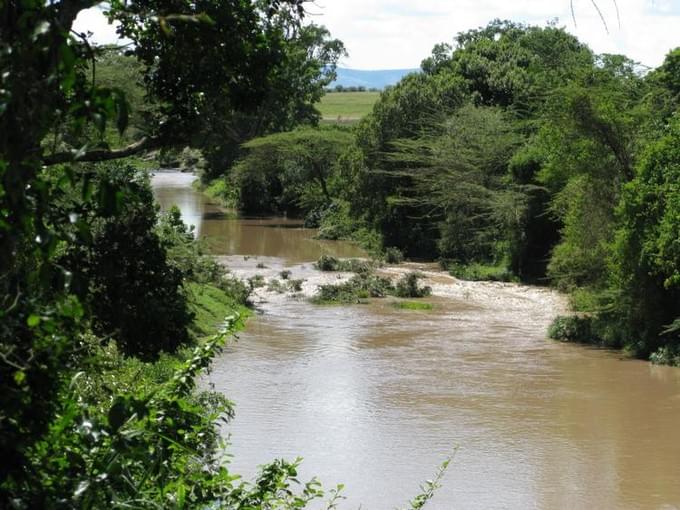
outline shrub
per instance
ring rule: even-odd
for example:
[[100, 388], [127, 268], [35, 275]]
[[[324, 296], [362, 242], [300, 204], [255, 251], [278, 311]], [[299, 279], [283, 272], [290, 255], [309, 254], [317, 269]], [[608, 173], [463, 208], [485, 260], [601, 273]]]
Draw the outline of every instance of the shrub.
[[73, 290], [82, 294], [90, 314], [93, 331], [101, 337], [114, 336], [123, 353], [153, 360], [161, 351], [172, 352], [191, 341], [187, 329], [193, 319], [182, 284], [191, 264], [180, 250], [172, 254], [169, 247], [189, 243], [194, 237], [184, 227], [176, 212], [161, 227], [157, 227], [158, 217], [147, 175], [126, 164], [117, 163], [98, 166], [93, 174], [94, 196], [106, 197], [95, 203], [83, 201], [84, 192], [76, 192], [71, 197], [83, 212], [78, 222], [89, 222], [91, 235], [80, 243], [69, 246], [63, 253], [63, 265], [74, 268]]
[[267, 286], [267, 290], [270, 292], [275, 292], [280, 294], [285, 292], [286, 290], [286, 286], [281, 284], [281, 282], [277, 279], [273, 279], [271, 280], [270, 280]]
[[332, 272], [338, 271], [341, 272], [346, 272], [365, 273], [369, 272], [373, 269], [374, 264], [368, 261], [357, 259], [339, 259], [335, 257], [327, 255], [322, 255], [314, 266], [321, 271]]
[[322, 255], [319, 259], [315, 264], [316, 268], [321, 271], [338, 271], [338, 267], [339, 261], [337, 258], [327, 255]]
[[431, 294], [432, 289], [428, 286], [419, 287], [418, 282], [420, 279], [424, 277], [421, 273], [415, 272], [410, 272], [406, 274], [398, 281], [394, 292], [397, 297], [408, 298], [418, 298], [428, 296]]
[[549, 327], [548, 332], [548, 336], [553, 339], [568, 342], [593, 343], [592, 321], [590, 317], [574, 316], [558, 316]]
[[451, 275], [462, 280], [473, 281], [487, 281], [510, 282], [515, 282], [519, 280], [505, 264], [496, 264], [496, 265], [476, 263], [463, 264], [453, 263], [444, 263]]
[[662, 347], [661, 347], [651, 354], [649, 358], [652, 363], [675, 366], [680, 366], [680, 346], [676, 345], [667, 345]]
[[210, 182], [203, 190], [205, 194], [219, 202], [223, 206], [227, 208], [233, 209], [237, 208], [238, 202], [238, 191], [227, 177], [220, 177]]
[[288, 287], [288, 289], [292, 292], [301, 292], [302, 290], [302, 284], [303, 284], [305, 280], [301, 279], [291, 279], [287, 281]]
[[200, 150], [188, 147], [185, 147], [180, 153], [178, 157], [179, 163], [179, 168], [184, 172], [189, 172], [202, 171], [205, 167], [205, 159]]
[[356, 275], [348, 281], [340, 284], [331, 284], [319, 286], [317, 293], [311, 300], [313, 303], [320, 304], [343, 303], [347, 304], [354, 303], [361, 303], [363, 299], [374, 297], [380, 298], [385, 296], [393, 291], [393, 287], [389, 279], [365, 273], [361, 273]]
[[399, 264], [404, 261], [404, 256], [402, 251], [395, 247], [389, 247], [384, 250], [384, 256], [383, 254], [384, 259], [387, 264]]
[[259, 274], [257, 274], [247, 279], [247, 281], [251, 291], [255, 289], [256, 288], [264, 287], [265, 285], [265, 280], [263, 276]]

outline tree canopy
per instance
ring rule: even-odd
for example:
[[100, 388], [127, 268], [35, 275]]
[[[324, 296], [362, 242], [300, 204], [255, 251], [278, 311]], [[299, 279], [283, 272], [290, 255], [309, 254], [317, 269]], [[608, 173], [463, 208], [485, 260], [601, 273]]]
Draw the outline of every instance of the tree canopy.
[[[231, 412], [224, 398], [196, 396], [194, 378], [216, 353], [224, 337], [217, 337], [200, 346], [192, 345], [187, 330], [193, 315], [187, 299], [197, 274], [211, 274], [200, 282], [210, 286], [209, 292], [242, 294], [238, 287], [214, 267], [208, 272], [183, 235], [159, 228], [148, 184], [125, 164], [92, 165], [167, 146], [214, 148], [207, 135], [214, 134], [237, 146], [251, 136], [315, 121], [314, 102], [331, 78], [344, 46], [321, 27], [303, 23], [303, 0], [112, 1], [103, 5], [110, 20], [119, 22], [119, 33], [132, 42], [123, 48], [97, 48], [85, 34], [74, 33], [73, 23], [80, 11], [102, 3], [88, 0], [10, 1], [0, 3], [0, 293], [0, 453], [5, 461], [0, 469], [0, 506], [21, 508], [106, 507], [128, 504], [166, 506], [168, 494], [201, 507], [226, 497], [237, 507], [266, 498], [282, 501], [294, 497], [281, 491], [296, 469], [294, 464], [278, 463], [262, 479], [277, 480], [276, 487], [252, 490], [236, 486], [225, 467], [217, 461], [215, 421]], [[157, 365], [134, 369], [136, 364], [159, 358]], [[320, 496], [312, 484], [303, 499]], [[221, 156], [212, 160], [215, 167], [229, 160]], [[195, 348], [183, 357], [177, 351], [187, 346]], [[171, 259], [183, 253], [182, 263]]]

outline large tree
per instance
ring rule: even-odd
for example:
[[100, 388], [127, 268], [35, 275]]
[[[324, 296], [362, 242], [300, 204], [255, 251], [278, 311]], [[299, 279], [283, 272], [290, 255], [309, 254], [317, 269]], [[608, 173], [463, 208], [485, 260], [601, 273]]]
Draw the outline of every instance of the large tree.
[[[300, 27], [303, 0], [277, 0], [257, 2], [242, 0], [187, 1], [115, 0], [108, 3], [108, 17], [119, 22], [121, 34], [132, 40], [130, 51], [142, 66], [147, 91], [159, 105], [157, 118], [147, 134], [126, 148], [111, 148], [102, 136], [93, 140], [88, 131], [104, 132], [111, 123], [122, 133], [129, 120], [129, 107], [123, 90], [98, 84], [94, 73], [96, 52], [83, 34], [73, 33], [73, 23], [80, 11], [100, 4], [93, 0], [6, 0], [0, 4], [0, 381], [0, 454], [4, 460], [0, 472], [2, 500], [30, 475], [25, 453], [45, 434], [56, 413], [58, 393], [77, 367], [84, 310], [76, 290], [71, 285], [73, 272], [60, 262], [64, 246], [92, 236], [74, 210], [52, 215], [51, 208], [68, 187], [81, 180], [79, 167], [71, 163], [116, 159], [155, 146], [184, 142], [201, 124], [206, 105], [225, 105], [224, 115], [261, 109], [277, 81], [273, 78], [286, 66], [286, 35], [278, 18], [285, 14], [291, 28]], [[55, 151], [54, 133], [65, 132], [68, 125], [69, 141], [83, 141], [64, 152]], [[121, 199], [117, 189], [106, 187], [97, 198], [104, 203]], [[45, 165], [62, 164], [53, 172], [45, 172]], [[91, 196], [91, 187], [83, 183], [84, 197]]]

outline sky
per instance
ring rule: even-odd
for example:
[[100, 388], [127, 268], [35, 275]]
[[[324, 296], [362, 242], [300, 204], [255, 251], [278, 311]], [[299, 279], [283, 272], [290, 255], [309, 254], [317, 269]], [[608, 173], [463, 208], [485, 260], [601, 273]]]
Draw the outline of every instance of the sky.
[[[329, 29], [332, 35], [345, 43], [349, 56], [341, 61], [341, 67], [360, 69], [391, 69], [418, 68], [422, 60], [429, 55], [434, 45], [443, 42], [451, 42], [457, 33], [485, 25], [494, 18], [506, 19], [543, 26], [549, 21], [554, 19], [598, 53], [621, 53], [649, 67], [659, 66], [669, 50], [680, 45], [680, 0], [596, 0], [606, 24], [606, 29], [591, 0], [573, 0], [575, 23], [570, 8], [570, 0], [317, 0], [307, 5], [308, 19]], [[91, 31], [95, 41], [101, 43], [115, 43], [115, 28], [109, 25], [99, 9], [94, 8], [80, 13], [74, 28], [79, 31]]]

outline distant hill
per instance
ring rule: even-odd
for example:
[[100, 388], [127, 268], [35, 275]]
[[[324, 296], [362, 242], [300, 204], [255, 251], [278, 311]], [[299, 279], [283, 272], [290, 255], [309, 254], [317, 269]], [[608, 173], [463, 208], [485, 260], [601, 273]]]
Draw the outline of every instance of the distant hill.
[[337, 68], [337, 79], [328, 87], [333, 88], [339, 85], [346, 87], [364, 87], [368, 89], [374, 88], [379, 89], [383, 89], [387, 86], [394, 85], [404, 76], [412, 72], [419, 72], [419, 69], [370, 70], [359, 70], [344, 68]]

